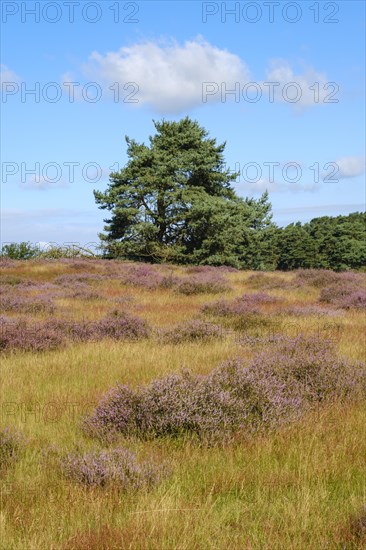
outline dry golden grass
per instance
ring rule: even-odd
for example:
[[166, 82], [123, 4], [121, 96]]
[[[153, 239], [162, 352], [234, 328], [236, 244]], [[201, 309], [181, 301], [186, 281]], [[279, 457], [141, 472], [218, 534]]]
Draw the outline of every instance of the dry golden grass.
[[[162, 344], [156, 337], [133, 343], [105, 341], [74, 345], [56, 351], [34, 354], [21, 352], [2, 357], [2, 424], [16, 427], [30, 439], [18, 461], [4, 472], [1, 480], [2, 500], [0, 545], [3, 550], [218, 550], [230, 548], [248, 550], [360, 549], [366, 547], [365, 489], [366, 425], [365, 403], [357, 402], [344, 406], [332, 404], [310, 413], [299, 422], [272, 433], [251, 438], [242, 433], [223, 446], [201, 447], [191, 438], [142, 441], [132, 439], [124, 443], [140, 456], [168, 462], [172, 472], [166, 480], [149, 492], [129, 494], [103, 489], [85, 489], [66, 482], [61, 476], [55, 449], [66, 451], [77, 445], [83, 450], [95, 445], [80, 430], [80, 418], [95, 406], [101, 395], [118, 381], [134, 386], [186, 367], [204, 374], [224, 361], [237, 355], [250, 356], [251, 350], [230, 337], [211, 343]], [[103, 281], [96, 286], [107, 297], [132, 296], [128, 309], [158, 327], [165, 327], [196, 316], [203, 304], [218, 299], [215, 295], [181, 296], [170, 290], [150, 290]], [[364, 314], [351, 310], [325, 328], [327, 320], [297, 319], [297, 330], [312, 333], [322, 330], [336, 337], [340, 352], [353, 359], [364, 359]], [[83, 271], [58, 262], [23, 262], [15, 269], [7, 269], [5, 273], [50, 282], [58, 275]], [[92, 319], [101, 318], [112, 306], [109, 301], [58, 300], [59, 316]], [[270, 293], [281, 298], [281, 304], [268, 306], [268, 311], [280, 310], [283, 304], [312, 304], [319, 294], [317, 289], [273, 289]], [[228, 299], [255, 290], [248, 283], [251, 272], [227, 274], [233, 289], [227, 293]], [[292, 274], [273, 273], [267, 276], [291, 280]], [[102, 268], [91, 263], [87, 271], [99, 272]], [[173, 268], [176, 274], [183, 273], [182, 268]]]

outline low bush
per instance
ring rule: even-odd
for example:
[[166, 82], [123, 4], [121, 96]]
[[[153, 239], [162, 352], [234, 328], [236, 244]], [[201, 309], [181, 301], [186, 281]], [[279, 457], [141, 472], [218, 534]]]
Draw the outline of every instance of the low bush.
[[238, 430], [251, 432], [277, 426], [299, 417], [314, 404], [335, 399], [345, 399], [366, 391], [366, 373], [364, 363], [353, 364], [335, 355], [335, 351], [329, 342], [300, 336], [296, 338], [281, 338], [271, 349], [259, 351], [249, 363], [242, 360], [230, 361], [206, 375], [194, 375], [188, 371], [164, 377], [134, 391], [125, 386], [118, 386], [110, 391], [93, 413], [83, 421], [87, 433], [102, 438], [112, 437], [116, 433], [127, 435], [135, 434], [144, 437], [174, 436], [185, 433], [194, 433], [203, 438], [222, 438]]
[[73, 481], [80, 483], [89, 487], [104, 487], [111, 485], [123, 491], [135, 491], [141, 489], [147, 489], [160, 481], [166, 474], [166, 469], [162, 466], [158, 466], [150, 462], [137, 463], [135, 454], [125, 449], [117, 448], [113, 449], [100, 451], [92, 451], [85, 454], [81, 454], [73, 452], [65, 456], [61, 461], [62, 471], [67, 478]]
[[366, 305], [366, 289], [359, 286], [358, 281], [346, 279], [339, 279], [338, 282], [323, 288], [320, 293], [319, 301], [336, 307], [345, 309], [356, 308], [364, 308]]
[[55, 306], [50, 297], [43, 296], [45, 297], [38, 297], [34, 298], [17, 294], [18, 295], [6, 295], [2, 296], [1, 301], [1, 306], [4, 311], [9, 311], [17, 313], [27, 313], [31, 314], [44, 313], [53, 313], [55, 310]]
[[171, 275], [164, 275], [157, 267], [147, 264], [140, 265], [127, 265], [121, 273], [120, 277], [123, 283], [128, 285], [141, 287], [149, 289], [162, 288], [171, 288], [175, 283], [175, 278]]
[[98, 299], [102, 297], [98, 292], [91, 288], [86, 284], [82, 282], [76, 282], [71, 289], [69, 289], [64, 293], [64, 297], [68, 298], [72, 298], [82, 300], [89, 300]]
[[22, 320], [3, 319], [0, 325], [0, 352], [7, 352], [15, 350], [37, 352], [55, 349], [65, 344], [65, 340], [62, 334], [52, 326], [52, 323], [33, 325]]
[[45, 323], [32, 323], [21, 320], [2, 316], [0, 320], [0, 351], [5, 352], [16, 350], [37, 352], [55, 349], [66, 344], [71, 341], [79, 342], [96, 341], [106, 338], [135, 341], [149, 336], [151, 331], [149, 326], [145, 321], [124, 312], [114, 311], [98, 321], [72, 321], [61, 319], [51, 319]]
[[207, 272], [205, 271], [189, 277], [182, 278], [180, 282], [178, 282], [174, 288], [177, 293], [183, 294], [188, 296], [202, 294], [218, 294], [230, 290], [230, 287], [226, 279], [216, 271], [212, 272]]
[[191, 320], [164, 331], [160, 335], [163, 342], [176, 344], [194, 341], [209, 341], [213, 339], [218, 339], [223, 336], [223, 332], [222, 328], [216, 325], [196, 319], [198, 320]]
[[279, 276], [271, 275], [271, 276], [261, 272], [252, 274], [248, 277], [247, 282], [251, 288], [258, 289], [267, 289], [282, 288], [286, 288], [290, 285], [288, 281], [285, 280]]
[[120, 340], [120, 339], [135, 340], [146, 338], [150, 335], [150, 328], [146, 321], [139, 318], [118, 310], [114, 310], [104, 318], [94, 324], [94, 328], [93, 331], [95, 336], [99, 339], [107, 337]]
[[105, 279], [105, 276], [101, 274], [91, 273], [86, 272], [77, 274], [78, 273], [60, 275], [54, 279], [53, 283], [65, 287], [73, 286], [77, 283], [82, 283], [86, 284], [95, 281], [101, 281]]
[[291, 315], [297, 317], [306, 317], [310, 316], [323, 317], [339, 317], [345, 313], [341, 310], [331, 309], [314, 304], [308, 305], [297, 305], [289, 306], [285, 308], [281, 309], [281, 315]]
[[231, 301], [225, 300], [220, 300], [203, 306], [202, 311], [204, 313], [220, 316], [239, 316], [251, 314], [258, 314], [262, 311], [261, 306], [269, 304], [273, 304], [279, 302], [278, 298], [269, 295], [263, 292], [260, 293], [246, 294]]
[[321, 288], [330, 284], [338, 281], [341, 275], [333, 271], [324, 269], [300, 269], [295, 272], [294, 283], [306, 284], [317, 288]]

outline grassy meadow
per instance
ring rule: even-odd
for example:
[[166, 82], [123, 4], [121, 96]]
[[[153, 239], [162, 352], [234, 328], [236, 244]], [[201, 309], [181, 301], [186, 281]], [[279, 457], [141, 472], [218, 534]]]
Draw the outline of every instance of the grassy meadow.
[[[346, 399], [331, 396], [312, 403], [292, 422], [281, 421], [264, 429], [237, 429], [236, 419], [227, 434], [221, 424], [214, 440], [205, 437], [205, 432], [180, 428], [178, 432], [120, 433], [113, 439], [93, 437], [83, 429], [83, 418], [92, 415], [104, 395], [118, 383], [136, 390], [185, 369], [203, 381], [213, 370], [233, 359], [247, 365], [258, 351], [276, 358], [277, 340], [295, 341], [299, 336], [320, 342], [329, 341], [335, 362], [339, 355], [355, 365], [365, 359], [364, 335], [365, 317], [362, 303], [366, 274], [323, 272], [256, 273], [217, 268], [140, 265], [114, 261], [74, 259], [49, 261], [2, 261], [1, 270], [1, 428], [16, 434], [8, 445], [2, 439], [0, 543], [3, 550], [130, 550], [312, 549], [360, 549], [366, 547], [366, 470], [365, 403], [363, 391], [350, 391]], [[65, 474], [61, 464], [68, 453], [98, 452], [118, 447], [132, 451], [138, 460], [166, 467], [166, 474], [156, 483], [129, 490], [117, 483], [95, 484], [82, 483]], [[117, 333], [115, 327], [122, 317], [124, 325]]]

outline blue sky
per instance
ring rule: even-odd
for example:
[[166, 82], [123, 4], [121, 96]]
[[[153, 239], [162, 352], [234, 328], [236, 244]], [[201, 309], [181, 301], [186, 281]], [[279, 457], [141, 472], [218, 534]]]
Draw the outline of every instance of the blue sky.
[[225, 156], [228, 168], [242, 172], [235, 186], [239, 195], [259, 197], [265, 189], [269, 190], [275, 221], [280, 225], [324, 215], [338, 215], [365, 209], [364, 55], [365, 6], [363, 1], [329, 2], [242, 2], [156, 1], [136, 2], [102, 1], [14, 2], [3, 0], [2, 5], [2, 104], [1, 148], [2, 162], [1, 202], [2, 212], [1, 239], [3, 243], [20, 241], [88, 244], [97, 241], [106, 213], [97, 209], [92, 190], [106, 188], [110, 170], [126, 163], [125, 134], [145, 143], [154, 131], [152, 119], [178, 120], [187, 115], [197, 120], [220, 142], [227, 141]]

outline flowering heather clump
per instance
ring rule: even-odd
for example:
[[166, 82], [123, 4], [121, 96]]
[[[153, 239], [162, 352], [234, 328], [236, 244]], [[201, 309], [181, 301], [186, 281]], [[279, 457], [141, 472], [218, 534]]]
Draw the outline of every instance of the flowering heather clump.
[[189, 341], [207, 341], [221, 338], [223, 334], [222, 328], [216, 325], [199, 320], [190, 320], [190, 321], [180, 324], [162, 333], [162, 339], [164, 342], [177, 344]]
[[216, 272], [212, 273], [201, 273], [189, 278], [182, 279], [175, 287], [176, 292], [186, 295], [194, 295], [207, 293], [216, 294], [228, 291], [230, 288], [226, 279]]
[[274, 334], [269, 333], [262, 335], [240, 334], [236, 339], [236, 343], [240, 345], [244, 345], [254, 346], [257, 350], [261, 347], [266, 346], [272, 344], [279, 344], [285, 340], [286, 336], [280, 333]]
[[60, 319], [51, 320], [48, 324], [49, 327], [69, 338], [76, 341], [95, 341], [106, 338], [133, 340], [144, 338], [149, 336], [150, 330], [146, 322], [125, 312], [114, 310], [110, 314], [98, 321], [84, 321], [80, 322], [72, 321], [67, 321]]
[[43, 295], [46, 291], [48, 296], [52, 295], [56, 292], [62, 290], [57, 286], [52, 283], [28, 280], [18, 284], [16, 290], [33, 291], [39, 291]]
[[17, 266], [17, 264], [16, 260], [14, 260], [5, 256], [0, 256], [0, 268], [13, 268]]
[[0, 295], [8, 294], [9, 292], [9, 287], [6, 285], [1, 285], [0, 283]]
[[0, 315], [0, 330], [2, 326], [8, 323], [14, 322], [13, 321], [13, 319], [11, 317], [4, 315]]
[[35, 352], [55, 349], [61, 346], [65, 343], [62, 334], [54, 328], [49, 323], [40, 325], [32, 325], [20, 320], [6, 320], [0, 324], [0, 351], [5, 352], [14, 350], [29, 351]]
[[119, 340], [121, 339], [136, 340], [148, 337], [150, 333], [150, 328], [147, 323], [147, 322], [139, 318], [118, 310], [114, 310], [108, 315], [106, 317], [95, 323], [95, 331], [94, 333], [97, 337], [99, 339], [107, 337]]
[[48, 328], [55, 331], [55, 333], [60, 335], [61, 338], [78, 342], [82, 342], [94, 340], [97, 340], [96, 331], [96, 322], [82, 321], [72, 321], [60, 319], [51, 319], [47, 324]]
[[82, 455], [75, 453], [69, 453], [61, 462], [62, 470], [67, 478], [90, 487], [103, 487], [113, 484], [123, 491], [134, 491], [148, 488], [159, 482], [166, 474], [165, 468], [148, 462], [138, 463], [135, 454], [125, 449], [117, 448], [112, 450], [94, 451]]
[[263, 293], [246, 294], [232, 301], [222, 300], [203, 306], [202, 312], [220, 316], [234, 316], [252, 314], [258, 314], [262, 311], [260, 306], [267, 304], [278, 302], [278, 298], [274, 297], [262, 292]]
[[270, 276], [262, 272], [258, 272], [249, 276], [247, 280], [248, 284], [253, 288], [258, 289], [263, 289], [286, 288], [289, 286], [289, 282], [285, 280], [278, 276]]
[[58, 259], [58, 263], [64, 264], [71, 268], [76, 268], [76, 270], [80, 269], [84, 269], [87, 267], [89, 270], [93, 270], [100, 266], [104, 267], [106, 263], [106, 260], [100, 258], [87, 256], [82, 257], [81, 256], [77, 257], [68, 257], [70, 258], [63, 257]]
[[0, 351], [20, 350], [37, 352], [55, 349], [65, 344], [69, 341], [81, 342], [96, 341], [106, 338], [111, 338], [119, 340], [129, 340], [133, 341], [150, 336], [150, 329], [146, 322], [136, 317], [117, 311], [98, 321], [84, 321], [80, 322], [60, 319], [51, 319], [45, 323], [31, 324], [21, 320], [15, 320], [2, 316], [0, 324]]
[[353, 363], [344, 358], [338, 357], [331, 342], [314, 337], [305, 338], [301, 335], [294, 338], [284, 337], [277, 348], [271, 354], [265, 350], [258, 353], [251, 362], [251, 367], [262, 382], [266, 387], [266, 376], [274, 375], [288, 391], [301, 400], [303, 410], [312, 403], [359, 395], [359, 391], [366, 395], [366, 372], [365, 365], [359, 362]]
[[151, 289], [162, 287], [167, 288], [171, 287], [174, 283], [174, 278], [171, 276], [166, 276], [159, 272], [157, 268], [148, 264], [144, 264], [140, 265], [135, 265], [127, 266], [121, 275], [122, 280], [124, 284], [143, 287]]
[[187, 371], [179, 374], [172, 374], [134, 391], [124, 386], [119, 386], [105, 397], [92, 415], [85, 420], [86, 432], [106, 438], [116, 432], [128, 435], [135, 433], [142, 437], [155, 437], [167, 435], [177, 435], [186, 432], [196, 433], [201, 437], [225, 436], [237, 430], [255, 431], [282, 424], [299, 417], [315, 403], [353, 396], [366, 390], [366, 368], [362, 363], [353, 364], [335, 356], [334, 350], [328, 342], [300, 336], [295, 338], [280, 337], [271, 349], [261, 351], [247, 364], [241, 359], [224, 364], [207, 375], [194, 375]]
[[360, 290], [352, 292], [347, 296], [340, 300], [339, 304], [343, 309], [357, 308], [362, 309], [366, 308], [366, 289], [360, 289]]
[[286, 315], [290, 315], [302, 317], [302, 316], [333, 317], [341, 316], [344, 313], [340, 310], [329, 309], [318, 305], [313, 305], [299, 305], [289, 306], [285, 308], [281, 309], [280, 313]]
[[139, 398], [131, 389], [124, 385], [117, 384], [117, 386], [108, 391], [102, 398], [98, 406], [92, 415], [87, 416], [83, 421], [83, 429], [87, 435], [105, 440], [113, 440], [115, 433], [121, 433], [128, 435], [136, 433], [137, 429], [136, 418], [135, 412], [138, 407]]
[[68, 290], [64, 296], [68, 298], [73, 298], [83, 300], [91, 300], [100, 298], [101, 296], [99, 293], [93, 290], [87, 285], [84, 283], [78, 282], [74, 284], [72, 289]]
[[1, 275], [0, 278], [0, 283], [3, 285], [17, 286], [21, 284], [27, 286], [32, 284], [32, 281], [28, 280], [23, 277], [21, 277], [13, 275]]
[[92, 281], [101, 281], [106, 277], [100, 274], [90, 273], [81, 273], [79, 274], [67, 274], [56, 277], [53, 282], [58, 285], [67, 287], [70, 286], [74, 287], [75, 283], [88, 283]]
[[66, 264], [72, 269], [76, 271], [82, 270], [86, 270], [88, 272], [94, 272], [98, 271], [98, 266], [104, 267], [104, 260], [98, 260], [94, 258], [80, 258], [78, 259], [66, 259]]
[[10, 311], [20, 313], [28, 313], [32, 314], [39, 313], [53, 313], [55, 309], [55, 306], [51, 299], [45, 296], [41, 297], [33, 298], [25, 296], [19, 295], [10, 295], [6, 296], [3, 296], [1, 300], [1, 305], [2, 309], [6, 311]]
[[300, 269], [296, 271], [294, 280], [295, 284], [297, 282], [305, 284], [319, 288], [323, 287], [338, 281], [341, 275], [330, 270], [322, 269]]
[[320, 302], [326, 303], [338, 307], [345, 309], [354, 308], [362, 308], [366, 306], [366, 288], [360, 288], [358, 284], [352, 279], [339, 279], [338, 282], [328, 286], [322, 289], [319, 298]]
[[5, 429], [0, 430], [0, 469], [2, 469], [17, 459], [20, 451], [25, 444], [25, 440], [21, 434], [13, 430], [8, 427], [3, 428]]

